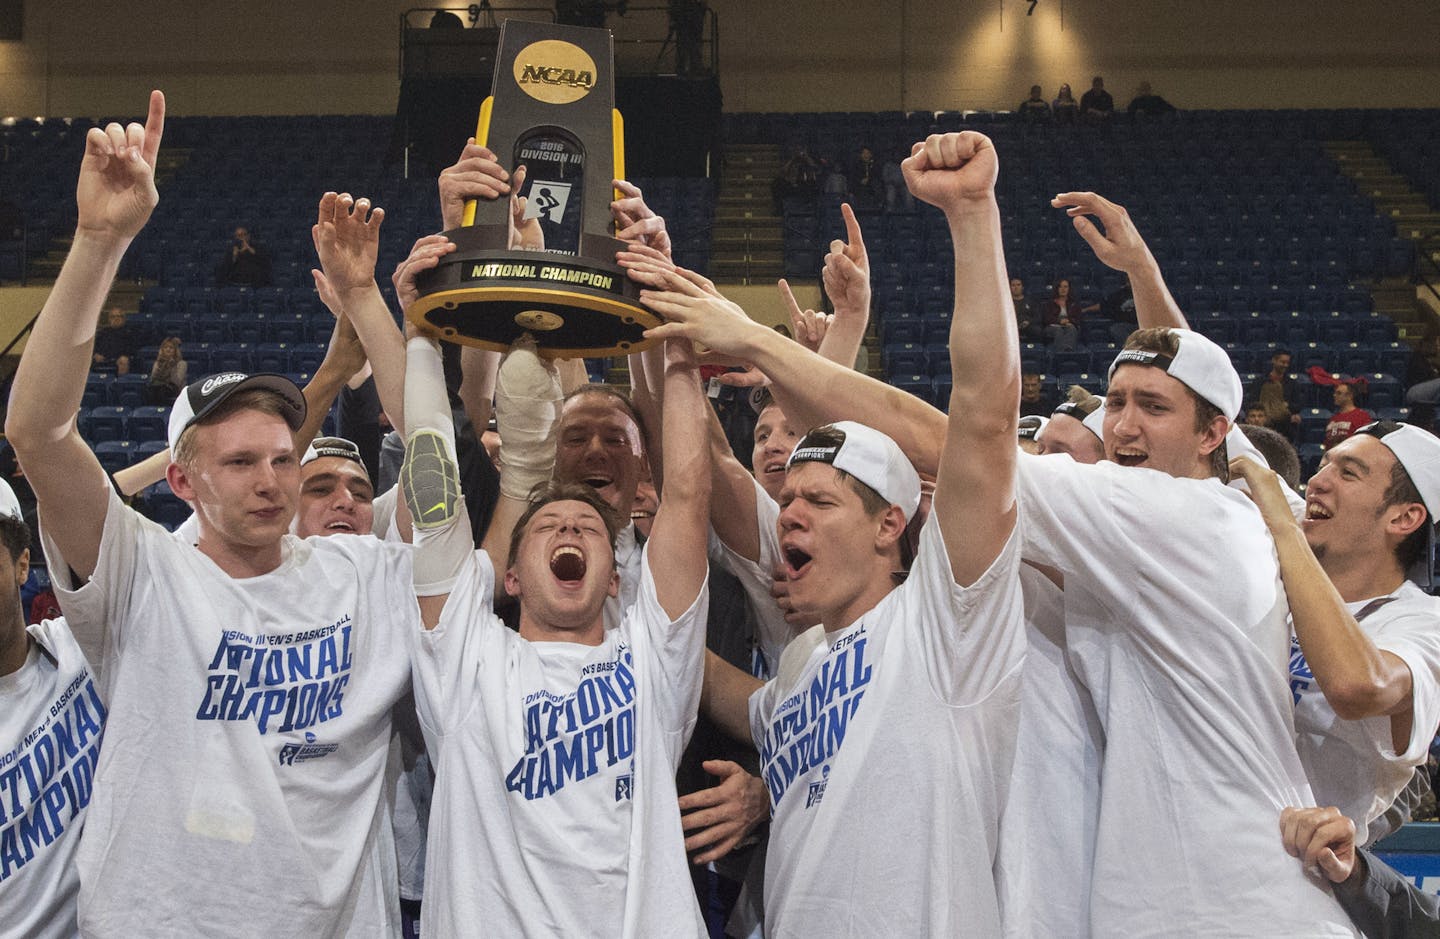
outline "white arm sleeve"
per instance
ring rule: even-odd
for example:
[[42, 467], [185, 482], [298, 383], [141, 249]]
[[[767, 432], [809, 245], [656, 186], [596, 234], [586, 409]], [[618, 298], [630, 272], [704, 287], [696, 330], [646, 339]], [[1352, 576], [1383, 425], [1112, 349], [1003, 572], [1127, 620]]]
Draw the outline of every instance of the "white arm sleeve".
[[408, 341], [405, 385], [406, 449], [400, 476], [401, 490], [411, 514], [414, 530], [414, 585], [418, 597], [449, 594], [466, 558], [473, 552], [472, 531], [459, 483], [452, 416], [444, 380], [441, 355], [437, 344], [428, 338], [416, 337]]

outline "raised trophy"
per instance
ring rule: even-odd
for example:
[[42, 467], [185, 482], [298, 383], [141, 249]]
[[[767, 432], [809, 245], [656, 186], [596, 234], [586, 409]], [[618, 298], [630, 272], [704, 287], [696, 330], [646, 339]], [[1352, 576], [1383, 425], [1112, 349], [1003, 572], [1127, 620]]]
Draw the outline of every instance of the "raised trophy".
[[475, 138], [510, 168], [525, 165], [526, 220], [535, 219], [545, 237], [545, 250], [511, 249], [509, 199], [468, 202], [462, 226], [444, 233], [458, 248], [416, 279], [420, 297], [409, 308], [408, 317], [426, 333], [442, 340], [503, 351], [527, 331], [534, 337], [542, 355], [565, 358], [622, 355], [648, 347], [643, 331], [663, 321], [639, 304], [639, 288], [614, 261], [624, 244], [611, 235], [612, 178], [623, 178], [623, 124], [614, 106], [613, 47], [609, 30], [512, 20], [502, 24], [491, 96], [482, 103]]

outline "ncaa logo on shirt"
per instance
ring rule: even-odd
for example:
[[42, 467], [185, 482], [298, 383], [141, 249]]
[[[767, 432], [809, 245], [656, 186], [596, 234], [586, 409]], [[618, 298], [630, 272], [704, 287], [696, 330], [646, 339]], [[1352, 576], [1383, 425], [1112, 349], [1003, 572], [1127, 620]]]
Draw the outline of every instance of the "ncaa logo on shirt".
[[806, 804], [807, 809], [821, 802], [828, 784], [828, 777], [830, 770], [829, 766], [827, 765], [822, 768], [822, 778], [820, 781], [811, 783], [808, 788]]
[[615, 802], [631, 800], [633, 793], [632, 776], [627, 774], [617, 778], [615, 785]]
[[312, 732], [305, 732], [306, 744], [285, 744], [279, 751], [278, 761], [280, 766], [288, 766], [330, 756], [339, 749], [339, 743], [316, 743], [316, 735]]

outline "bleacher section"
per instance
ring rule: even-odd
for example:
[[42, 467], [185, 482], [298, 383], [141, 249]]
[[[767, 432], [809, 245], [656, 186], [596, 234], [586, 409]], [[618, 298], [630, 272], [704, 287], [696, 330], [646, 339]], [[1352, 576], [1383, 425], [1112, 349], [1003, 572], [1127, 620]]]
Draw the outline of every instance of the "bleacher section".
[[[1406, 113], [1349, 111], [1196, 111], [1158, 122], [1121, 123], [1105, 128], [1021, 124], [1004, 112], [735, 115], [726, 126], [732, 141], [767, 140], [808, 147], [812, 155], [842, 169], [862, 144], [872, 147], [883, 162], [908, 155], [910, 144], [930, 133], [972, 128], [992, 137], [1002, 160], [998, 192], [1009, 272], [1023, 280], [1032, 303], [1047, 298], [1058, 279], [1068, 279], [1082, 304], [1096, 303], [1125, 286], [1124, 276], [1097, 261], [1063, 212], [1049, 206], [1054, 193], [1094, 190], [1129, 208], [1193, 326], [1225, 346], [1248, 385], [1266, 370], [1276, 348], [1290, 350], [1296, 373], [1313, 366], [1368, 379], [1370, 409], [1390, 413], [1402, 404], [1401, 380], [1411, 353], [1388, 318], [1372, 313], [1368, 282], [1411, 272], [1413, 246], [1324, 152], [1323, 141], [1412, 129], [1395, 144], [1398, 162], [1411, 161], [1440, 182], [1424, 155], [1440, 152], [1440, 118], [1408, 122]], [[926, 205], [907, 207], [893, 199], [858, 212], [871, 257], [875, 307], [889, 381], [943, 407], [948, 397], [949, 361], [944, 345], [952, 302], [951, 245], [942, 214]], [[1116, 350], [1112, 322], [1093, 312], [1081, 324], [1079, 349], [1059, 353], [1043, 343], [1024, 344], [1024, 366], [1059, 387], [1077, 383], [1101, 392], [1106, 368]], [[830, 239], [844, 236], [837, 194], [785, 200], [786, 274], [812, 275]], [[1329, 408], [1329, 394], [1299, 375], [1309, 406]]]
[[[1100, 301], [1124, 286], [1124, 276], [1099, 264], [1050, 199], [1058, 191], [1090, 189], [1127, 206], [1195, 327], [1225, 345], [1247, 382], [1264, 371], [1275, 348], [1290, 350], [1297, 374], [1312, 366], [1367, 378], [1372, 411], [1402, 414], [1401, 378], [1411, 351], [1388, 318], [1372, 312], [1369, 285], [1377, 277], [1409, 274], [1414, 248], [1322, 148], [1326, 140], [1369, 140], [1434, 201], [1440, 198], [1440, 113], [1424, 111], [1193, 111], [1165, 120], [1100, 128], [1019, 124], [1006, 111], [728, 115], [726, 143], [805, 144], [812, 154], [841, 168], [863, 143], [883, 162], [899, 158], [928, 133], [973, 128], [991, 135], [1002, 157], [999, 190], [1007, 264], [1038, 303], [1063, 276], [1082, 303]], [[123, 263], [122, 278], [148, 285], [130, 322], [144, 337], [131, 373], [145, 375], [162, 338], [178, 334], [192, 375], [227, 369], [277, 371], [304, 382], [321, 360], [332, 322], [312, 289], [310, 227], [319, 195], [328, 188], [369, 195], [386, 210], [378, 271], [388, 296], [388, 274], [417, 238], [440, 224], [433, 169], [405, 179], [399, 166], [384, 164], [392, 122], [383, 116], [172, 118], [161, 155], [161, 205]], [[899, 200], [858, 209], [872, 260], [876, 321], [889, 380], [932, 402], [945, 403], [950, 380], [945, 345], [952, 300], [950, 235], [938, 210]], [[73, 185], [90, 119], [52, 119], [0, 125], [0, 195], [21, 205], [28, 218], [32, 255], [74, 228]], [[143, 379], [95, 377], [87, 388], [80, 424], [110, 466], [132, 461], [163, 439], [163, 421], [145, 405]], [[711, 180], [640, 179], [650, 206], [667, 218], [679, 264], [707, 271], [714, 198]], [[1100, 391], [1117, 336], [1111, 322], [1092, 312], [1081, 323], [1079, 348], [1060, 352], [1041, 342], [1023, 344], [1024, 366], [1059, 387], [1076, 382]], [[828, 241], [844, 235], [836, 194], [784, 202], [785, 271], [790, 277], [815, 278]], [[236, 225], [245, 225], [273, 257], [273, 287], [214, 288], [214, 272]], [[1301, 453], [1312, 455], [1329, 393], [1300, 377], [1308, 411], [1301, 428]]]
[[[181, 117], [168, 120], [157, 175], [162, 198], [150, 222], [126, 255], [120, 277], [150, 286], [127, 321], [143, 337], [129, 377], [94, 376], [88, 385], [79, 425], [109, 470], [147, 456], [166, 434], [146, 408], [144, 382], [162, 338], [179, 335], [192, 377], [222, 370], [280, 371], [303, 385], [321, 361], [334, 322], [315, 294], [310, 271], [317, 263], [309, 235], [320, 195], [328, 189], [368, 195], [386, 210], [376, 275], [393, 308], [389, 274], [418, 238], [440, 228], [434, 170], [405, 179], [401, 167], [383, 163], [393, 123], [387, 117], [317, 116], [309, 117]], [[70, 234], [75, 224], [74, 184], [90, 119], [20, 120], [0, 128], [0, 196], [18, 203], [28, 218], [30, 255], [44, 255], [53, 239]], [[714, 192], [709, 179], [634, 179], [653, 209], [666, 217], [678, 264], [707, 271]], [[237, 226], [247, 226], [272, 257], [272, 286], [263, 288], [214, 287], [215, 272]], [[144, 497], [165, 508], [174, 497], [158, 489]]]

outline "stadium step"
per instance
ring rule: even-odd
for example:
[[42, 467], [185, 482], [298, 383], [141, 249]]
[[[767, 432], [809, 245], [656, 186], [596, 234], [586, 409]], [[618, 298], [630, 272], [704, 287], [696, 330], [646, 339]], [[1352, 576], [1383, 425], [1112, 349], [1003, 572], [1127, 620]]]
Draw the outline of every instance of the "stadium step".
[[776, 213], [770, 186], [780, 167], [780, 148], [770, 144], [734, 145], [726, 150], [724, 173], [717, 196], [712, 239], [711, 275], [717, 282], [742, 284], [769, 281], [782, 275], [784, 270], [782, 218]]

